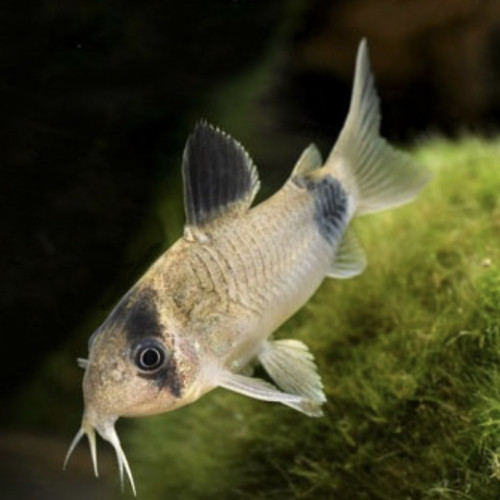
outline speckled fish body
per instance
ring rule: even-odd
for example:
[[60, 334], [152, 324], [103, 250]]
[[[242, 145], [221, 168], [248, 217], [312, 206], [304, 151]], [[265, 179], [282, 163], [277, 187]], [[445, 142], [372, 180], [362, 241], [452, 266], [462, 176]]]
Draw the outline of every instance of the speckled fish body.
[[[124, 469], [135, 491], [130, 469], [114, 428], [115, 421], [122, 416], [139, 416], [169, 411], [193, 402], [212, 389], [221, 387], [264, 401], [279, 402], [311, 416], [322, 415], [321, 407], [326, 400], [313, 357], [304, 343], [293, 339], [271, 340], [272, 333], [307, 301], [326, 277], [348, 278], [361, 273], [366, 263], [364, 255], [348, 224], [353, 217], [401, 205], [414, 198], [427, 181], [427, 174], [404, 154], [394, 150], [379, 135], [380, 115], [365, 43], [361, 42], [358, 53], [354, 85], [348, 116], [333, 150], [324, 164], [317, 149], [312, 144], [304, 151], [287, 182], [275, 195], [251, 209], [259, 184], [256, 168], [243, 147], [228, 135], [205, 123], [199, 123], [188, 140], [183, 157], [183, 172], [186, 224], [184, 236], [162, 255], [118, 304], [89, 341], [89, 360], [80, 360], [85, 372], [83, 384], [85, 407], [81, 428], [70, 447], [67, 459], [83, 434], [88, 436], [96, 474], [95, 430], [115, 447], [122, 479]], [[275, 384], [251, 376], [252, 366], [258, 361]]]
[[211, 359], [229, 369], [238, 371], [257, 355], [262, 342], [281, 324], [308, 300], [332, 266], [335, 245], [348, 220], [346, 197], [342, 195], [337, 211], [339, 228], [320, 227], [314, 220], [317, 207], [314, 193], [291, 181], [273, 197], [241, 216], [214, 226], [200, 236], [180, 240], [157, 262], [142, 282], [143, 286], [156, 291], [158, 297], [170, 297], [169, 316], [175, 315], [186, 330], [183, 335], [194, 345], [202, 359]]

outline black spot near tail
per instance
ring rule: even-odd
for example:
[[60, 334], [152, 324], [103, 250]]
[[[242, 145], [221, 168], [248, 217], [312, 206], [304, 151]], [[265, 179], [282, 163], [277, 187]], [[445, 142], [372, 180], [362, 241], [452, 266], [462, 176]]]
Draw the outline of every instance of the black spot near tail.
[[328, 175], [319, 180], [308, 178], [307, 176], [294, 178], [294, 181], [297, 185], [306, 189], [314, 195], [315, 203], [315, 221], [322, 236], [332, 244], [336, 244], [340, 242], [347, 224], [348, 204], [347, 194], [338, 180]]

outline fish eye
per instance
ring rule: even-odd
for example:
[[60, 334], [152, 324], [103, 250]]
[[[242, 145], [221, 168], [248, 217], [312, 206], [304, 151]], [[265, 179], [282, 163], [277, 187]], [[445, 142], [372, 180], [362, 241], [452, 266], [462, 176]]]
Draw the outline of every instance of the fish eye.
[[156, 341], [151, 340], [147, 342], [142, 342], [135, 348], [133, 358], [135, 364], [141, 371], [150, 372], [158, 370], [164, 366], [167, 358], [165, 349], [163, 345]]

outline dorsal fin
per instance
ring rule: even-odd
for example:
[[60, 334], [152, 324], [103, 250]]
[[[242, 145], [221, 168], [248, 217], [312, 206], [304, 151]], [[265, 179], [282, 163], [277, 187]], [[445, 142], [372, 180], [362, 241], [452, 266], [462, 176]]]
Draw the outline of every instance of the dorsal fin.
[[244, 212], [249, 208], [259, 188], [259, 183], [257, 171], [250, 157], [241, 144], [228, 135], [205, 122], [199, 122], [189, 137], [184, 150], [182, 168], [184, 191], [184, 198], [187, 226], [201, 226], [228, 211]]
[[293, 177], [306, 174], [322, 166], [322, 158], [321, 154], [315, 144], [311, 143], [302, 153], [295, 165], [291, 175]]

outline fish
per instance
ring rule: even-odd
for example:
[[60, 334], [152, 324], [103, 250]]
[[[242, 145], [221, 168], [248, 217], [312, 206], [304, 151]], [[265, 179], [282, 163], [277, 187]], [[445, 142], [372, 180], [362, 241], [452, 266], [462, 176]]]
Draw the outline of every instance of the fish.
[[[314, 143], [303, 151], [286, 183], [273, 196], [251, 207], [260, 185], [256, 166], [242, 145], [226, 133], [204, 121], [198, 122], [189, 136], [182, 157], [183, 190], [186, 221], [183, 236], [162, 254], [118, 303], [88, 341], [88, 358], [78, 360], [84, 371], [83, 384], [84, 410], [81, 425], [68, 450], [64, 467], [81, 438], [87, 435], [95, 475], [98, 476], [96, 433], [114, 447], [123, 489], [125, 472], [135, 495], [136, 489], [132, 473], [114, 426], [118, 418], [159, 414], [188, 405], [218, 387], [263, 401], [280, 403], [311, 417], [321, 416], [326, 397], [315, 359], [305, 343], [296, 339], [272, 339], [273, 332], [308, 301], [326, 277], [346, 279], [363, 273], [367, 260], [350, 224], [355, 217], [396, 207], [413, 200], [429, 180], [428, 171], [403, 152], [395, 149], [379, 135], [381, 116], [365, 38], [358, 47], [350, 106], [342, 129], [325, 163]], [[260, 362], [270, 381], [253, 376], [253, 367]]]

